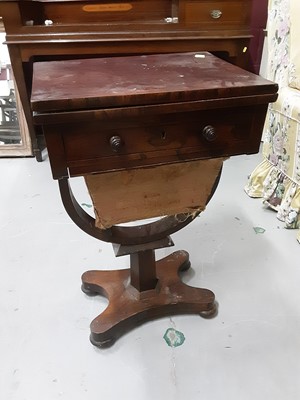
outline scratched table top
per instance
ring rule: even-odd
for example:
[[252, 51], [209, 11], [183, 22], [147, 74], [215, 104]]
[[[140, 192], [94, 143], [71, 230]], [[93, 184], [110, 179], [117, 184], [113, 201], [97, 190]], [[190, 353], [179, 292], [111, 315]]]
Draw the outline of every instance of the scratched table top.
[[277, 88], [275, 84], [220, 59], [207, 52], [198, 53], [181, 53], [98, 58], [42, 62], [34, 62], [31, 104], [33, 111], [62, 111], [139, 105], [180, 102], [257, 95], [271, 93], [275, 93]]

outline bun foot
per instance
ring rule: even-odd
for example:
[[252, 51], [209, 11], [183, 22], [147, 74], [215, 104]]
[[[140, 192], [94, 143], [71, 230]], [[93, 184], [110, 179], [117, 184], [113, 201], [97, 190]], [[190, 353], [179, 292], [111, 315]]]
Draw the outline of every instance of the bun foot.
[[82, 283], [81, 288], [82, 292], [91, 297], [93, 297], [97, 295], [99, 295], [99, 292], [95, 291], [94, 291], [91, 289], [87, 287], [83, 284]]
[[115, 342], [117, 340], [113, 338], [109, 338], [105, 340], [96, 340], [93, 336], [93, 332], [90, 336], [90, 342], [95, 346], [102, 349], [111, 347]]
[[218, 313], [218, 303], [216, 302], [214, 302], [211, 309], [203, 311], [202, 311], [198, 314], [203, 318], [208, 319], [216, 317]]

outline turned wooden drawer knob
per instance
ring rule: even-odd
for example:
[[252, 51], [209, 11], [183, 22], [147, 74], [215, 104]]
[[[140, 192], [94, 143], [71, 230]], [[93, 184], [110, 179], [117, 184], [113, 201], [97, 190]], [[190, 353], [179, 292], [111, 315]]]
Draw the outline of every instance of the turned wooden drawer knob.
[[214, 141], [216, 138], [216, 134], [214, 126], [208, 125], [204, 127], [202, 133], [203, 137], [208, 141]]
[[123, 144], [122, 140], [120, 136], [112, 136], [110, 139], [110, 144], [112, 151], [117, 152], [122, 148], [122, 144]]

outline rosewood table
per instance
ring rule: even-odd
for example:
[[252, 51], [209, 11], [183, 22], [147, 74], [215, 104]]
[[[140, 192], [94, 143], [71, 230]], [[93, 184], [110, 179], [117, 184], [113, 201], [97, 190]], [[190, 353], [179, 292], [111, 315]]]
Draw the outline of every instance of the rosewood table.
[[[166, 315], [182, 313], [196, 313], [206, 317], [216, 313], [215, 296], [210, 290], [191, 287], [181, 282], [179, 273], [190, 267], [188, 252], [177, 251], [163, 259], [155, 261], [155, 249], [172, 246], [171, 234], [186, 226], [203, 210], [217, 187], [224, 159], [234, 155], [257, 153], [268, 103], [277, 99], [277, 85], [205, 52], [114, 57], [38, 62], [34, 63], [31, 102], [34, 123], [42, 127], [46, 140], [53, 176], [58, 181], [64, 206], [75, 223], [87, 233], [101, 240], [113, 243], [116, 256], [130, 255], [130, 269], [110, 271], [88, 271], [82, 275], [82, 290], [89, 295], [101, 294], [109, 298], [109, 306], [91, 323], [91, 342], [100, 347], [109, 346], [122, 334], [143, 321]], [[96, 220], [87, 214], [78, 204], [71, 191], [69, 179], [75, 176], [84, 176], [94, 204]], [[118, 225], [125, 222], [138, 220], [157, 216], [156, 221], [134, 226]]]

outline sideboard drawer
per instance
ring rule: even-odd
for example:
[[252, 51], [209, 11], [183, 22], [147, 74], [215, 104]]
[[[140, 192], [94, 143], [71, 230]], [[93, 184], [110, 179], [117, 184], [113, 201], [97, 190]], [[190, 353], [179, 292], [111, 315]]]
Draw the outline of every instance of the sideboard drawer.
[[221, 1], [223, 0], [215, 1], [191, 0], [185, 2], [182, 12], [185, 16], [185, 20], [186, 24], [198, 24], [198, 27], [205, 29], [207, 28], [220, 29], [228, 28], [233, 29], [249, 25], [251, 8], [251, 1], [245, 0]]
[[[70, 122], [66, 124], [45, 126], [46, 139], [57, 131], [63, 132], [62, 137], [65, 159], [71, 176], [150, 166], [192, 160], [227, 156], [254, 152], [258, 151], [259, 136], [263, 125], [266, 106], [247, 107], [185, 112], [174, 114], [153, 115], [145, 118], [118, 120], [107, 122], [94, 120], [78, 122]], [[48, 146], [48, 150], [51, 154], [52, 148]]]
[[44, 25], [45, 21], [51, 21], [51, 25], [84, 24], [91, 24], [95, 23], [103, 25], [117, 24], [122, 25], [126, 24], [141, 23], [150, 25], [151, 23], [165, 23], [165, 18], [172, 16], [175, 0], [149, 0], [145, 1], [135, 0], [126, 1], [122, 0], [118, 1], [113, 0], [102, 0], [91, 2], [77, 0], [75, 1], [41, 1], [32, 3], [28, 1], [21, 2], [20, 9], [23, 22], [26, 26], [26, 22], [31, 21], [33, 25]]

